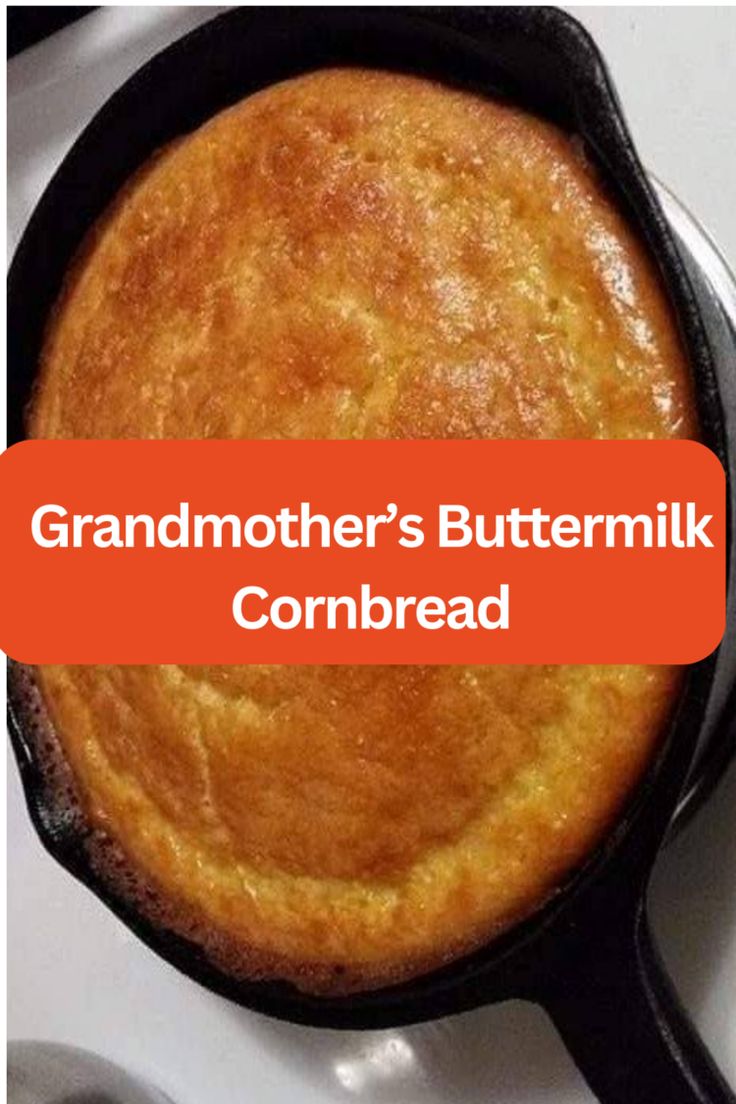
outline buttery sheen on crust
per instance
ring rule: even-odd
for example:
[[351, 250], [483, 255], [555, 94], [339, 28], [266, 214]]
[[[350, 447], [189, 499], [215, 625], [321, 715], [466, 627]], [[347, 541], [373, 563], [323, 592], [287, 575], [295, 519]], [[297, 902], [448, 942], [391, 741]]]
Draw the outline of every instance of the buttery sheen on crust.
[[[513, 107], [416, 78], [370, 71], [334, 70], [304, 76], [251, 96], [161, 152], [135, 176], [91, 234], [70, 274], [47, 337], [29, 428], [37, 437], [674, 437], [694, 432], [689, 376], [674, 325], [652, 263], [571, 137]], [[679, 685], [674, 669], [633, 667], [55, 667], [40, 668], [35, 676], [87, 819], [118, 847], [143, 886], [139, 907], [201, 943], [222, 966], [242, 976], [281, 975], [314, 992], [382, 985], [438, 964], [480, 943], [540, 905], [601, 837], [652, 754]]]

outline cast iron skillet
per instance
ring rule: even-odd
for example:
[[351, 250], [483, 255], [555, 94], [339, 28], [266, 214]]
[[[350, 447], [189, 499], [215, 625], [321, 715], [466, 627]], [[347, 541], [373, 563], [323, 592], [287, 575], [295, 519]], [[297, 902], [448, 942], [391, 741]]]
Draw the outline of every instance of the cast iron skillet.
[[[359, 64], [416, 71], [511, 98], [581, 134], [619, 201], [656, 256], [679, 320], [695, 374], [703, 437], [728, 466], [734, 447], [724, 432], [722, 401], [706, 334], [689, 279], [635, 153], [600, 56], [585, 32], [570, 17], [550, 8], [280, 9], [232, 11], [190, 34], [148, 63], [108, 102], [72, 149], [38, 206], [15, 256], [9, 283], [9, 441], [23, 438], [23, 412], [35, 373], [43, 328], [69, 260], [88, 227], [134, 170], [157, 148], [251, 91], [305, 70], [333, 64]], [[546, 1008], [595, 1093], [608, 1104], [724, 1104], [735, 1100], [679, 1005], [653, 946], [644, 901], [650, 870], [678, 802], [711, 698], [717, 668], [728, 656], [725, 647], [687, 671], [686, 685], [661, 752], [606, 842], [541, 911], [475, 954], [407, 983], [368, 993], [336, 998], [309, 997], [283, 982], [241, 982], [222, 973], [192, 944], [149, 923], [101, 882], [89, 859], [86, 828], [56, 804], [12, 679], [10, 729], [33, 821], [45, 846], [157, 952], [205, 986], [249, 1008], [295, 1022], [341, 1028], [378, 1028], [426, 1020], [508, 998], [532, 999]], [[730, 739], [720, 716], [718, 740]]]

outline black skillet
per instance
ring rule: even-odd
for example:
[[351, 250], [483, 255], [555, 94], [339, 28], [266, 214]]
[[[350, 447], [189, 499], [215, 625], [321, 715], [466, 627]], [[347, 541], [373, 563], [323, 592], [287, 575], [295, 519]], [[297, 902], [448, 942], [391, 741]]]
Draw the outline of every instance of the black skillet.
[[[302, 71], [333, 64], [356, 64], [415, 71], [513, 99], [581, 135], [618, 201], [651, 247], [674, 305], [695, 375], [703, 436], [732, 474], [736, 440], [724, 424], [724, 391], [692, 284], [633, 148], [600, 54], [580, 26], [558, 10], [547, 8], [283, 9], [233, 10], [188, 35], [148, 63], [103, 108], [72, 149], [38, 205], [17, 252], [9, 281], [9, 441], [23, 437], [23, 412], [35, 373], [43, 327], [66, 267], [83, 234], [134, 169], [158, 147], [250, 92]], [[33, 821], [47, 850], [106, 903], [154, 950], [200, 983], [246, 1007], [294, 1022], [342, 1028], [379, 1028], [422, 1021], [508, 998], [530, 999], [546, 1008], [594, 1091], [605, 1104], [724, 1104], [735, 1100], [679, 1005], [654, 947], [646, 917], [646, 890], [652, 866], [673, 816], [708, 716], [711, 757], [725, 758], [734, 698], [723, 705], [722, 687], [735, 653], [733, 639], [691, 669], [663, 748], [640, 789], [603, 845], [540, 912], [475, 954], [415, 980], [379, 991], [337, 998], [310, 997], [281, 982], [241, 982], [222, 973], [193, 944], [151, 924], [103, 885], [89, 858], [88, 830], [59, 800], [42, 769], [36, 727], [23, 704], [18, 677], [10, 677], [10, 729]], [[720, 682], [721, 694], [714, 719], [715, 688]], [[732, 512], [729, 566], [734, 545]]]

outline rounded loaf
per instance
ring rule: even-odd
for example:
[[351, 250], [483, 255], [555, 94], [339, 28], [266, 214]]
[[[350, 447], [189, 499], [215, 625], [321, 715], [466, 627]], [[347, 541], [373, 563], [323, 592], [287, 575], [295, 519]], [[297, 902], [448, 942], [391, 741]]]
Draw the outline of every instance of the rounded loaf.
[[[48, 331], [29, 421], [31, 435], [50, 438], [677, 437], [695, 433], [690, 377], [670, 310], [647, 252], [609, 197], [575, 138], [512, 106], [415, 77], [371, 71], [326, 69], [253, 94], [161, 152], [136, 174], [89, 236], [70, 272]], [[284, 976], [308, 991], [341, 991], [385, 984], [439, 964], [488, 939], [540, 905], [599, 840], [654, 752], [680, 684], [676, 670], [656, 667], [54, 667], [37, 669], [35, 678], [86, 818], [120, 852], [133, 881], [110, 862], [105, 875], [152, 917], [200, 942], [219, 965], [239, 976]]]

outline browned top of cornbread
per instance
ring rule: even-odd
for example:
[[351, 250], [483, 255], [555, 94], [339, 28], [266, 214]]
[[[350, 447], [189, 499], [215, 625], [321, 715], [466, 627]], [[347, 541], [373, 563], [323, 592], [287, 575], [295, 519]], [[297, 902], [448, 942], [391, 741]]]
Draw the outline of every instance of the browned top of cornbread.
[[[245, 100], [163, 151], [138, 173], [96, 227], [73, 267], [47, 336], [29, 428], [36, 437], [671, 437], [694, 432], [689, 376], [672, 318], [650, 259], [572, 138], [519, 109], [416, 78], [369, 71], [331, 69], [277, 85]], [[39, 669], [38, 682], [89, 818], [119, 844], [129, 864], [155, 891], [165, 922], [201, 941], [230, 970], [245, 975], [276, 974], [313, 990], [359, 988], [403, 977], [461, 953], [535, 908], [599, 839], [652, 753], [676, 691], [677, 674], [668, 668], [268, 667], [61, 667]]]

